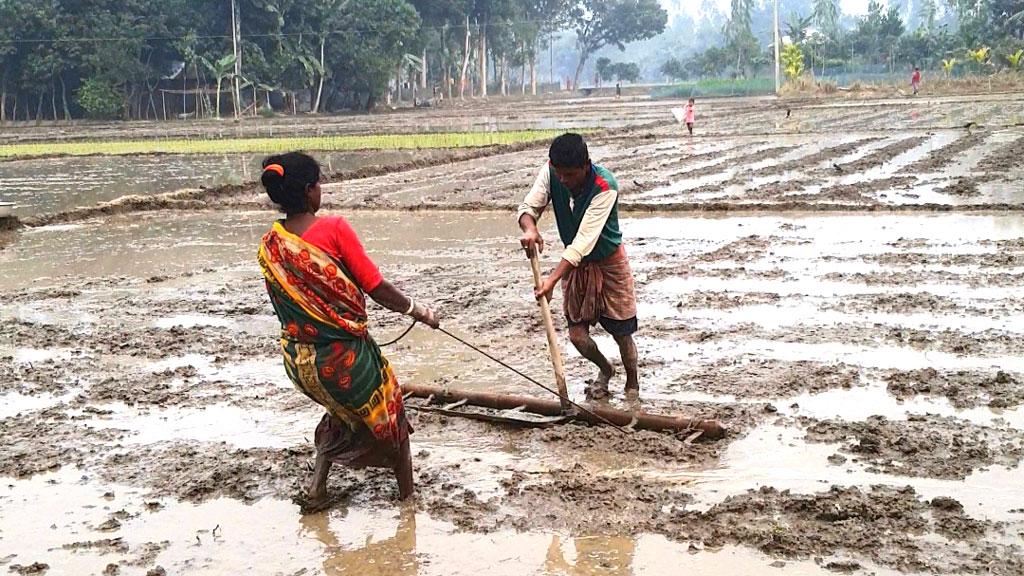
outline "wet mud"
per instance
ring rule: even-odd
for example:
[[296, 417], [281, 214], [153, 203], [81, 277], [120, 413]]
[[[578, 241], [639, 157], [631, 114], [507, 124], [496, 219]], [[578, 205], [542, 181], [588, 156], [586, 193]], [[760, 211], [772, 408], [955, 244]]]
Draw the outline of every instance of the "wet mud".
[[903, 421], [890, 420], [880, 416], [873, 416], [862, 422], [825, 421], [806, 423], [807, 439], [814, 442], [837, 443], [841, 445], [839, 452], [866, 467], [868, 471], [922, 477], [963, 479], [976, 469], [996, 465], [1013, 468], [1024, 458], [1024, 435], [1018, 430], [980, 426], [960, 419], [930, 415], [914, 415]]
[[1024, 403], [1024, 386], [1021, 382], [1021, 375], [997, 370], [993, 373], [976, 371], [940, 371], [933, 368], [925, 368], [920, 370], [906, 371], [890, 371], [883, 376], [889, 393], [899, 398], [910, 398], [918, 396], [946, 397], [956, 408], [970, 408], [982, 406], [999, 409], [1012, 408]]
[[[1014, 169], [1015, 128], [969, 135], [879, 132], [858, 105], [848, 110], [808, 103], [794, 111], [800, 122], [850, 126], [843, 136], [793, 131], [777, 138], [749, 133], [774, 129], [737, 104], [710, 112], [705, 127], [729, 141], [684, 140], [671, 125], [593, 138], [592, 154], [614, 159], [623, 189], [621, 208], [641, 316], [639, 405], [624, 399], [621, 364], [611, 384], [611, 407], [719, 419], [730, 431], [721, 441], [577, 425], [521, 431], [419, 411], [409, 402], [418, 495], [412, 510], [422, 524], [441, 523], [420, 574], [461, 573], [461, 537], [490, 542], [476, 553], [496, 574], [541, 573], [552, 537], [659, 539], [659, 555], [679, 553], [706, 569], [719, 552], [736, 547], [759, 555], [751, 574], [788, 566], [810, 573], [1020, 574], [1024, 528], [1017, 477], [1024, 454], [1024, 347], [1021, 332], [1024, 237], [1020, 198], [994, 186], [985, 157]], [[253, 246], [274, 215], [253, 185], [118, 200], [115, 204], [37, 217], [0, 256], [9, 276], [0, 292], [0, 471], [10, 486], [0, 496], [0, 524], [15, 553], [0, 555], [0, 569], [58, 572], [76, 563], [95, 573], [183, 573], [216, 557], [224, 550], [248, 558], [274, 549], [281, 572], [338, 573], [326, 558], [339, 551], [381, 560], [392, 533], [373, 542], [318, 540], [307, 527], [322, 520], [341, 534], [390, 524], [368, 511], [400, 515], [395, 481], [387, 470], [333, 470], [328, 483], [335, 504], [322, 516], [300, 516], [299, 506], [313, 457], [311, 438], [320, 411], [292, 388], [279, 364], [277, 330], [253, 257]], [[543, 160], [543, 143], [519, 149], [487, 150], [347, 173], [325, 187], [327, 210], [348, 216], [389, 279], [439, 310], [447, 327], [537, 379], [551, 379], [546, 347], [511, 211]], [[402, 381], [523, 394], [544, 394], [439, 334], [420, 328], [386, 351]], [[82, 523], [57, 538], [48, 527], [9, 536], [6, 528], [56, 489], [80, 495]], [[579, 399], [595, 371], [569, 344], [558, 299], [553, 306], [572, 396]], [[236, 517], [279, 538], [276, 544], [242, 542], [221, 534]], [[372, 305], [373, 336], [383, 342], [405, 330], [407, 320]], [[540, 557], [536, 566], [506, 565], [499, 548], [514, 537], [543, 537], [516, 549]], [[964, 205], [940, 190], [960, 177], [975, 183], [979, 194]], [[953, 104], [965, 115], [1021, 105], [1011, 100]], [[635, 104], [629, 123], [656, 121], [662, 104]], [[152, 233], [128, 238], [139, 250], [108, 263], [132, 226]], [[615, 342], [599, 332], [597, 345], [615, 360]], [[621, 112], [621, 104], [605, 102], [590, 117]], [[738, 114], [754, 122], [743, 135], [732, 130]], [[556, 249], [544, 257], [546, 270], [558, 260]], [[363, 560], [338, 560], [350, 572]], [[203, 527], [183, 521], [194, 510]]]

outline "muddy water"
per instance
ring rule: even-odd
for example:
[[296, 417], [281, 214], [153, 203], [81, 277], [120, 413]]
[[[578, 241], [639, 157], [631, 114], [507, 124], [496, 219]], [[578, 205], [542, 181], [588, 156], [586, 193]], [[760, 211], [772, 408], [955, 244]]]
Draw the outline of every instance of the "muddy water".
[[[348, 508], [302, 517], [296, 516], [292, 502], [270, 499], [247, 505], [225, 498], [198, 504], [182, 504], [166, 499], [148, 499], [133, 487], [95, 482], [78, 471], [68, 470], [10, 484], [0, 496], [0, 523], [22, 518], [18, 532], [4, 535], [3, 545], [17, 554], [11, 565], [26, 557], [48, 562], [52, 573], [100, 573], [113, 563], [122, 575], [144, 574], [156, 564], [171, 573], [219, 575], [237, 573], [412, 575], [536, 574], [574, 576], [662, 574], [693, 570], [705, 573], [775, 573], [815, 575], [832, 573], [809, 560], [782, 562], [735, 545], [696, 554], [662, 536], [643, 534], [632, 536], [579, 535], [569, 536], [556, 533], [501, 531], [485, 534], [467, 533], [406, 506], [389, 506], [375, 510]], [[873, 568], [878, 575], [897, 573]]]
[[[56, 158], [0, 162], [0, 200], [14, 202], [18, 205], [15, 213], [22, 216], [53, 213], [90, 206], [127, 195], [150, 195], [203, 186], [210, 187], [258, 180], [260, 163], [264, 155], [229, 154], [225, 155], [159, 155], [126, 157], [110, 156]], [[366, 166], [405, 162], [444, 152], [376, 151], [374, 152], [318, 153], [318, 158], [327, 173], [352, 170]]]
[[[715, 218], [663, 215], [622, 220], [637, 275], [644, 329], [639, 336], [645, 409], [719, 417], [736, 432], [725, 442], [687, 446], [656, 435], [628, 442], [594, 431], [565, 429], [524, 433], [438, 419], [413, 408], [420, 505], [406, 510], [392, 503], [387, 475], [336, 474], [332, 489], [347, 496], [327, 514], [303, 517], [287, 498], [297, 492], [317, 410], [291, 389], [274, 354], [274, 325], [261, 290], [251, 251], [273, 215], [263, 212], [174, 212], [126, 216], [33, 230], [1, 254], [7, 298], [0, 308], [0, 366], [17, 376], [1, 392], [8, 472], [17, 475], [0, 494], [0, 557], [10, 566], [40, 562], [94, 573], [116, 563], [124, 574], [143, 574], [157, 565], [173, 572], [223, 574], [269, 566], [279, 573], [554, 574], [661, 574], [670, 571], [823, 574], [851, 562], [880, 575], [903, 565], [909, 543], [861, 549], [812, 545], [815, 529], [796, 516], [776, 527], [808, 541], [783, 554], [727, 530], [716, 536], [686, 528], [686, 518], [756, 510], [748, 490], [763, 487], [819, 495], [831, 487], [913, 487], [908, 503], [953, 497], [982, 528], [981, 541], [1003, 569], [1019, 546], [1019, 443], [1024, 399], [1008, 388], [965, 399], [942, 390], [898, 400], [887, 390], [887, 372], [927, 368], [1020, 374], [1018, 324], [1006, 321], [1016, 276], [995, 287], [975, 280], [1014, 273], [1024, 224], [1016, 215], [809, 215]], [[387, 275], [419, 298], [438, 304], [447, 326], [539, 378], [547, 378], [545, 351], [512, 218], [506, 213], [420, 212], [353, 212], [350, 219]], [[532, 388], [437, 334], [420, 329], [388, 352], [404, 381], [531, 393]], [[943, 445], [925, 445], [893, 456], [893, 465], [857, 453], [839, 440], [811, 439], [824, 426], [847, 427], [854, 438], [878, 415], [897, 431], [932, 417], [940, 435], [955, 426], [964, 443], [992, 437], [989, 452], [957, 453], [953, 472], [935, 464]], [[927, 320], [902, 303], [865, 321], [857, 301], [908, 293], [905, 284], [829, 276], [869, 272], [915, 273], [919, 289], [946, 303]], [[926, 567], [954, 557], [964, 566], [958, 547], [929, 529]], [[564, 340], [571, 393], [579, 398], [591, 371]], [[400, 332], [402, 319], [373, 310], [377, 338]], [[26, 454], [38, 429], [56, 430], [53, 442]], [[961, 349], [961, 332], [989, 345]], [[64, 468], [51, 473], [51, 449], [58, 449]], [[615, 344], [602, 335], [598, 344], [611, 354]], [[726, 521], [739, 530], [751, 520]]]
[[[413, 510], [394, 505], [394, 483], [383, 473], [334, 472], [330, 488], [341, 500], [328, 514], [302, 517], [288, 498], [301, 492], [317, 410], [291, 389], [280, 369], [271, 317], [253, 260], [253, 247], [273, 215], [261, 212], [172, 212], [121, 216], [23, 232], [0, 256], [0, 371], [0, 465], [8, 477], [0, 494], [0, 562], [5, 566], [45, 563], [99, 573], [111, 562], [130, 575], [162, 565], [170, 573], [298, 572], [329, 573], [661, 574], [674, 572], [823, 574], [858, 566], [866, 573], [1020, 573], [1024, 526], [1019, 488], [1024, 447], [1024, 341], [1021, 337], [1024, 225], [1017, 212], [880, 215], [796, 213], [734, 217], [670, 214], [623, 218], [641, 309], [642, 408], [719, 419], [733, 431], [727, 439], [686, 444], [671, 436], [569, 427], [540, 431], [515, 431], [434, 416], [411, 403], [419, 501]], [[389, 279], [440, 310], [448, 327], [541, 380], [550, 378], [545, 345], [510, 212], [357, 212], [350, 218]], [[664, 140], [641, 145], [675, 182], [697, 165], [735, 191], [734, 177], [785, 171], [808, 155], [807, 174], [837, 160], [859, 166], [873, 183], [940, 153], [954, 136], [943, 131], [903, 147], [901, 134], [820, 155], [814, 140], [841, 147], [850, 137], [793, 137], [794, 150], [760, 139], [720, 146]], [[537, 169], [534, 151], [505, 157], [367, 179], [344, 188], [409, 204], [490, 198], [505, 206]], [[537, 391], [439, 334], [421, 329], [387, 351], [403, 381], [532, 394]], [[578, 399], [592, 372], [561, 334], [571, 394]], [[641, 172], [636, 143], [610, 143], [593, 149]], [[404, 329], [404, 319], [373, 309], [374, 334], [381, 342]], [[840, 127], [865, 111], [822, 108]], [[621, 375], [612, 381], [613, 405], [625, 407]], [[720, 150], [729, 159], [717, 168], [704, 163]], [[1012, 141], [1012, 134], [984, 143], [988, 150]], [[615, 343], [601, 335], [597, 344], [612, 356]], [[964, 166], [984, 163], [970, 147]], [[957, 164], [935, 162], [944, 178]], [[849, 176], [827, 175], [829, 187]]]

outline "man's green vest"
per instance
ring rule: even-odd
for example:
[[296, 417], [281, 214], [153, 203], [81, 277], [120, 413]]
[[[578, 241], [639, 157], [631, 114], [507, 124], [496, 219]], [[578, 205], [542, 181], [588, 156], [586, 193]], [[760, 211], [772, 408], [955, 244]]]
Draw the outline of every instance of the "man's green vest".
[[[554, 168], [550, 168], [550, 193], [560, 237], [565, 246], [569, 246], [574, 241], [585, 213], [595, 196], [611, 189], [618, 190], [617, 182], [611, 172], [604, 168], [594, 164], [583, 187], [583, 191], [578, 197], [573, 197], [569, 189], [563, 185], [557, 177]], [[582, 262], [588, 262], [601, 260], [613, 254], [621, 244], [622, 236], [619, 227], [616, 200], [595, 247], [591, 253], [584, 258]]]

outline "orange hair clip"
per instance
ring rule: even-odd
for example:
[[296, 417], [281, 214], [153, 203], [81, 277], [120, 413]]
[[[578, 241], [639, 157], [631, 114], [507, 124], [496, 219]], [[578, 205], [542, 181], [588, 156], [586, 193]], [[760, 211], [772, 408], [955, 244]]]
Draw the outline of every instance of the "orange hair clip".
[[268, 164], [264, 169], [264, 171], [272, 171], [277, 173], [280, 177], [284, 177], [285, 173], [283, 166], [279, 164]]

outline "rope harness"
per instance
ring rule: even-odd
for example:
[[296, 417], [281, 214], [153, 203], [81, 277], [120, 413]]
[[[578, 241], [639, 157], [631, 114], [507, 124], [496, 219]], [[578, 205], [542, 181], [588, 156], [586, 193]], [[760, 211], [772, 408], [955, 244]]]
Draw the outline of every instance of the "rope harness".
[[[519, 370], [460, 337], [440, 327], [437, 330], [472, 350], [521, 377], [529, 382], [558, 397], [562, 398], [559, 392], [547, 386]], [[626, 429], [591, 411], [570, 399], [565, 400], [576, 409], [613, 428], [623, 434], [628, 435], [629, 433]], [[407, 336], [417, 324], [415, 318], [408, 328], [396, 338], [378, 346], [385, 347], [395, 344]]]

